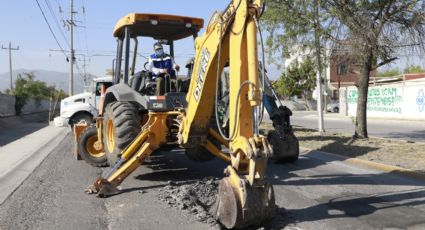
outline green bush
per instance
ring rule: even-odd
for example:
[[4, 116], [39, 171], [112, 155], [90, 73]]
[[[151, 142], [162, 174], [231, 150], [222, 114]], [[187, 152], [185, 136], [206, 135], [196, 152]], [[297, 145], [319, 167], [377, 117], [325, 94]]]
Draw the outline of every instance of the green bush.
[[18, 74], [17, 78], [15, 81], [15, 88], [10, 91], [9, 89], [9, 94], [14, 95], [16, 99], [15, 109], [18, 116], [21, 112], [22, 108], [23, 108], [30, 98], [34, 98], [38, 102], [44, 99], [48, 99], [55, 96], [60, 95], [59, 100], [67, 96], [62, 90], [56, 90], [56, 87], [46, 85], [46, 83], [41, 81], [35, 80], [35, 75], [32, 73], [24, 73], [22, 74]]

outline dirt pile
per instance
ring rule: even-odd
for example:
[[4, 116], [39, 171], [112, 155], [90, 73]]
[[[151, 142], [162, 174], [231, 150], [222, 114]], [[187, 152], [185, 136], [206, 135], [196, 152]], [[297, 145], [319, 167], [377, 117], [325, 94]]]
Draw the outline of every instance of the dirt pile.
[[218, 190], [219, 178], [207, 177], [200, 180], [187, 182], [179, 184], [169, 181], [169, 185], [166, 186], [160, 189], [158, 195], [158, 199], [168, 204], [169, 206], [177, 208], [181, 210], [185, 210], [192, 214], [196, 216], [199, 221], [212, 225], [218, 225], [210, 210], [212, 209], [215, 203]]

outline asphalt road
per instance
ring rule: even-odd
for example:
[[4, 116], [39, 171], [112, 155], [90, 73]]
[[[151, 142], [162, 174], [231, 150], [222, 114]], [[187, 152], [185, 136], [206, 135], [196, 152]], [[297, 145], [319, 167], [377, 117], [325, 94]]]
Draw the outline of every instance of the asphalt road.
[[[67, 137], [23, 183], [0, 207], [0, 229], [215, 229], [219, 227], [198, 222], [195, 216], [186, 211], [170, 207], [157, 197], [158, 191], [172, 181], [183, 184], [209, 176], [221, 177], [225, 164], [217, 159], [206, 163], [195, 163], [188, 160], [181, 152], [177, 151], [152, 156], [146, 165], [140, 167], [122, 183], [122, 193], [105, 199], [83, 193], [84, 188], [91, 183], [101, 170], [90, 166], [81, 161], [74, 160], [71, 155], [70, 135]], [[305, 153], [295, 164], [276, 165], [270, 164], [268, 168], [268, 177], [274, 186], [279, 213], [272, 222], [265, 224], [264, 229], [403, 229], [407, 228], [418, 229], [425, 229], [425, 182], [359, 167], [345, 163], [332, 156], [316, 152]]]
[[[394, 138], [420, 142], [425, 142], [425, 121], [419, 121], [399, 120], [391, 119], [382, 119], [372, 118], [368, 120], [368, 132], [370, 136], [389, 138]], [[348, 117], [333, 113], [324, 114], [324, 125], [325, 131], [348, 133], [354, 133], [354, 126], [350, 117]], [[296, 127], [302, 127], [312, 129], [318, 129], [318, 117], [316, 111], [294, 111], [290, 123]], [[265, 122], [271, 122], [267, 114], [265, 114], [264, 119]]]

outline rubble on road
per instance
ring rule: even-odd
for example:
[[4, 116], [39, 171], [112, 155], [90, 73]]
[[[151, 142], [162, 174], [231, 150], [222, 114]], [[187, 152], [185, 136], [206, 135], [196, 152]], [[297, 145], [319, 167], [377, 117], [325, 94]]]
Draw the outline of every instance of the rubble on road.
[[192, 214], [196, 216], [199, 221], [205, 223], [212, 225], [218, 225], [211, 211], [215, 203], [218, 192], [218, 187], [220, 179], [212, 177], [206, 177], [201, 180], [178, 183], [171, 181], [168, 182], [168, 185], [160, 189], [158, 195], [159, 200], [163, 201], [170, 206], [177, 208], [181, 210], [185, 210]]

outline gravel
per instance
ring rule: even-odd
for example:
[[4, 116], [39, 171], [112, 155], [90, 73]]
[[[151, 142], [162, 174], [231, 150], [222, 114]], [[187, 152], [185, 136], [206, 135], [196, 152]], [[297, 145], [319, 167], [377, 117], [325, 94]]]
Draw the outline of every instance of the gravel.
[[209, 224], [212, 226], [218, 225], [211, 211], [215, 203], [218, 190], [219, 178], [207, 177], [200, 180], [178, 183], [172, 181], [168, 181], [168, 185], [160, 189], [159, 188], [158, 198], [170, 206], [187, 212], [193, 215], [195, 215], [198, 221]]
[[[172, 207], [196, 216], [197, 220], [203, 223], [209, 224], [214, 229], [226, 229], [216, 221], [212, 211], [214, 210], [215, 206], [216, 197], [218, 193], [218, 187], [220, 179], [221, 178], [207, 177], [197, 181], [185, 182], [177, 183], [173, 181], [168, 181], [168, 185], [160, 189], [157, 196], [159, 200], [167, 204]], [[262, 226], [251, 226], [244, 229], [250, 230], [271, 229], [282, 229], [282, 226], [287, 226], [289, 219], [288, 215], [285, 209], [281, 208], [277, 208], [274, 218]]]

